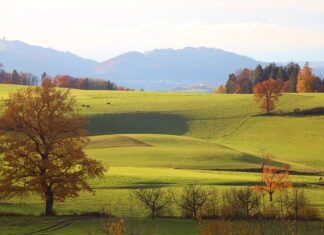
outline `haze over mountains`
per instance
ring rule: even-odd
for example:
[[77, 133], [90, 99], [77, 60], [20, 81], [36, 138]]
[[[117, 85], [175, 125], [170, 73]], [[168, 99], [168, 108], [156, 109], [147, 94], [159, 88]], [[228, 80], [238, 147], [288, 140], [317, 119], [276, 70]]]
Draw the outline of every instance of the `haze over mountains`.
[[[80, 77], [94, 77], [108, 79], [120, 85], [135, 89], [156, 90], [189, 89], [201, 88], [206, 90], [226, 81], [229, 74], [243, 68], [254, 68], [258, 63], [267, 64], [248, 57], [218, 49], [199, 47], [201, 48], [194, 48], [188, 47], [180, 50], [168, 49], [160, 49], [144, 53], [136, 52], [128, 52], [102, 62], [83, 58], [69, 52], [63, 52], [49, 48], [45, 48], [31, 45], [20, 41], [14, 41], [0, 40], [0, 61], [4, 66], [6, 70], [16, 69], [19, 71], [29, 72], [38, 76], [45, 71], [48, 75], [67, 74]], [[313, 64], [316, 74], [324, 75], [324, 62], [318, 62]]]

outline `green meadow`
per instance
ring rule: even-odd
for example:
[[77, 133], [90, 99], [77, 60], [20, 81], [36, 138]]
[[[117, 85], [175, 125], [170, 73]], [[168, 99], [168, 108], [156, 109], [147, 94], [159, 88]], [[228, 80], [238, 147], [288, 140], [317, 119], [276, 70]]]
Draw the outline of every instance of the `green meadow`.
[[[33, 232], [56, 225], [62, 220], [57, 229], [44, 234], [87, 234], [85, 229], [100, 229], [103, 222], [98, 219], [81, 220], [83, 218], [65, 217], [68, 215], [104, 209], [117, 216], [128, 217], [132, 216], [146, 229], [157, 229], [157, 234], [170, 234], [171, 228], [178, 226], [184, 229], [177, 234], [196, 234], [198, 230], [197, 222], [176, 218], [180, 214], [175, 205], [170, 208], [170, 216], [175, 217], [171, 219], [162, 219], [154, 223], [147, 219], [148, 212], [132, 198], [132, 190], [141, 187], [166, 187], [178, 194], [185, 184], [198, 184], [216, 189], [220, 192], [228, 188], [255, 185], [260, 182], [260, 173], [249, 171], [253, 169], [260, 169], [262, 161], [261, 151], [273, 154], [273, 165], [289, 164], [292, 171], [313, 173], [317, 175], [290, 175], [294, 186], [303, 188], [315, 206], [321, 209], [322, 216], [324, 216], [324, 187], [318, 185], [319, 175], [324, 173], [324, 115], [289, 116], [284, 114], [299, 109], [308, 109], [316, 107], [324, 107], [324, 94], [284, 94], [279, 100], [275, 111], [283, 115], [260, 116], [259, 108], [252, 95], [197, 93], [98, 91], [72, 90], [72, 94], [76, 99], [81, 113], [90, 120], [86, 128], [90, 137], [90, 142], [86, 149], [88, 156], [102, 162], [107, 169], [104, 177], [90, 181], [95, 193], [81, 193], [80, 197], [69, 199], [65, 202], [55, 203], [55, 209], [61, 217], [48, 219], [37, 217], [0, 217], [0, 228], [6, 228], [7, 233], [0, 234], [21, 234], [25, 231]], [[15, 198], [0, 202], [0, 211], [38, 215], [42, 214], [43, 204], [38, 197], [32, 195], [24, 198]], [[0, 85], [0, 106], [12, 91], [25, 87], [12, 85]]]

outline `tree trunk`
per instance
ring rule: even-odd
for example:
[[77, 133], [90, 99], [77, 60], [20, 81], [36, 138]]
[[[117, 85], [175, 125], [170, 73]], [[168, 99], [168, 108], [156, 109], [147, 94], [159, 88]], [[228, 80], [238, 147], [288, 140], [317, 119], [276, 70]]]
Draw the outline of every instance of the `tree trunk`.
[[155, 220], [155, 209], [152, 209], [152, 220]]
[[267, 114], [271, 113], [270, 112], [270, 106], [269, 108], [270, 104], [270, 100], [271, 99], [267, 98], [267, 108], [266, 106]]
[[47, 191], [45, 195], [46, 195], [46, 201], [45, 212], [45, 216], [50, 216], [54, 215], [53, 210], [53, 208], [54, 200], [52, 191]]
[[272, 193], [269, 193], [271, 203], [273, 200]]

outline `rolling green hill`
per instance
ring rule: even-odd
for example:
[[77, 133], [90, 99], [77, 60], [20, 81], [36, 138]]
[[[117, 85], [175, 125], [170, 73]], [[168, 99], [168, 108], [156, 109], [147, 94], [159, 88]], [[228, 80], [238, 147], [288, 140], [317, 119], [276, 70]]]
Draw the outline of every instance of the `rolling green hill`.
[[[301, 116], [297, 117], [285, 116], [256, 116], [259, 112], [258, 106], [251, 95], [242, 95], [194, 93], [94, 91], [72, 90], [72, 94], [76, 97], [82, 113], [89, 118], [88, 132], [93, 136], [88, 151], [91, 156], [105, 161], [109, 164], [119, 166], [133, 165], [146, 166], [199, 169], [246, 168], [260, 167], [260, 152], [264, 150], [274, 155], [274, 160], [290, 164], [294, 170], [324, 170], [324, 116]], [[282, 112], [290, 112], [297, 108], [303, 109], [324, 106], [324, 94], [285, 94], [281, 99], [276, 109]], [[0, 99], [6, 99], [9, 93], [24, 87], [12, 85], [0, 85]], [[82, 107], [82, 105], [89, 105], [89, 107]], [[100, 149], [93, 149], [97, 145]], [[112, 134], [114, 136], [103, 136]]]
[[[103, 178], [91, 180], [90, 184], [95, 190], [96, 194], [81, 193], [80, 197], [69, 199], [65, 202], [56, 202], [55, 209], [61, 214], [69, 214], [100, 210], [105, 207], [116, 216], [129, 216], [129, 206], [132, 189], [140, 187], [167, 187], [178, 194], [184, 185], [194, 183], [204, 185], [203, 187], [215, 187], [220, 191], [233, 187], [259, 184], [260, 173], [246, 172], [249, 168], [260, 169], [261, 161], [260, 152], [264, 150], [274, 155], [273, 164], [289, 163], [293, 170], [306, 171], [324, 171], [324, 116], [259, 116], [258, 106], [251, 95], [223, 95], [203, 93], [183, 93], [98, 91], [72, 90], [72, 94], [76, 97], [80, 112], [90, 120], [87, 129], [90, 134], [90, 142], [86, 149], [87, 155], [102, 162], [108, 170]], [[297, 108], [303, 109], [324, 106], [324, 94], [286, 94], [281, 97], [277, 108], [281, 113], [290, 112]], [[315, 206], [321, 209], [321, 214], [324, 215], [324, 192], [318, 184], [318, 175], [291, 175], [293, 185], [304, 188]], [[0, 203], [0, 211], [5, 211], [38, 215], [43, 211], [43, 203], [36, 195], [31, 195], [27, 198], [14, 198]], [[11, 85], [0, 85], [0, 106], [8, 98], [8, 94], [24, 87]], [[140, 217], [147, 214], [141, 205], [136, 202], [133, 216]], [[180, 212], [173, 207], [173, 214], [177, 216]]]

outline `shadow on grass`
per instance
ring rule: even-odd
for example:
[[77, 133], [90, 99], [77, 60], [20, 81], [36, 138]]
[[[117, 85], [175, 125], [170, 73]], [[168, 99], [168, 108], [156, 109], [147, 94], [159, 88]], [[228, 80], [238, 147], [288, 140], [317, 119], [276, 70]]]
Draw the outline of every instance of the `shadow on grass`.
[[125, 113], [103, 114], [91, 116], [88, 117], [89, 123], [87, 129], [90, 135], [118, 134], [125, 134], [129, 133], [136, 134], [161, 134], [180, 135], [186, 133], [188, 129], [187, 123], [187, 119], [180, 115], [170, 114], [166, 114], [155, 112], [138, 112], [134, 113]]
[[258, 114], [253, 116], [285, 116], [298, 117], [311, 116], [315, 116], [324, 115], [324, 107], [313, 107], [315, 108], [305, 109], [294, 109], [294, 111], [290, 112], [282, 112], [280, 109], [279, 112], [268, 113]]

